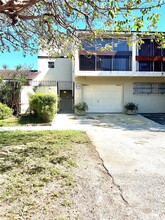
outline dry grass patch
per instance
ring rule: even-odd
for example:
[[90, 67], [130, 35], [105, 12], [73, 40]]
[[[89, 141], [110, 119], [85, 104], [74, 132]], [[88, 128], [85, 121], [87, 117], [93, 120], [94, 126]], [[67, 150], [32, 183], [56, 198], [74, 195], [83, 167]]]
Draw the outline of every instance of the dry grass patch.
[[72, 201], [68, 196], [68, 192], [74, 183], [74, 178], [71, 171], [77, 166], [74, 150], [76, 146], [88, 143], [90, 142], [83, 132], [75, 131], [53, 131], [29, 132], [17, 131], [15, 132], [1, 132], [0, 139], [0, 215], [0, 219], [33, 219], [34, 214], [35, 212], [35, 219], [41, 219], [43, 215], [45, 219], [51, 219], [50, 217], [51, 213], [56, 213], [59, 217], [59, 207], [72, 206]]

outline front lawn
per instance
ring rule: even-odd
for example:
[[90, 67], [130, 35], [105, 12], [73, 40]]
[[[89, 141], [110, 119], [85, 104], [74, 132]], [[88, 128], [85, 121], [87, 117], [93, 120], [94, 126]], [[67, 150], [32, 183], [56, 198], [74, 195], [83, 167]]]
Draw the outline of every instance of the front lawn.
[[[0, 219], [62, 219], [59, 211], [60, 207], [69, 207], [72, 205], [72, 201], [68, 194], [68, 193], [74, 184], [74, 179], [71, 171], [77, 167], [77, 163], [75, 155], [76, 149], [90, 143], [85, 133], [77, 131], [32, 131], [28, 132], [18, 131], [14, 132], [1, 132], [0, 135]], [[51, 217], [53, 214], [54, 218]]]
[[99, 157], [97, 152], [87, 136], [84, 132], [76, 131], [16, 131], [12, 132], [1, 132], [0, 135], [0, 220], [80, 220], [117, 219], [119, 215], [123, 219], [134, 219], [129, 206], [121, 197], [121, 192], [119, 188], [103, 166], [103, 162]]
[[46, 123], [42, 121], [44, 120], [37, 118], [39, 117], [36, 117], [32, 115], [23, 115], [19, 117], [15, 117], [13, 116], [7, 119], [1, 120], [0, 121], [0, 127], [7, 126], [22, 126], [27, 125], [25, 126], [30, 125], [51, 125], [51, 123]]

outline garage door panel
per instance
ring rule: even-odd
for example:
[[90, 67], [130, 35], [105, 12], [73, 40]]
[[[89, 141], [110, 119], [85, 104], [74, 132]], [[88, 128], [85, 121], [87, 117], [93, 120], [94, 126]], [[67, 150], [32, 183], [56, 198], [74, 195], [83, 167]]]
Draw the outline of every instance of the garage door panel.
[[122, 112], [123, 104], [122, 100], [123, 94], [122, 96], [123, 90], [123, 86], [109, 85], [90, 85], [88, 86], [84, 86], [83, 89], [83, 100], [88, 104], [89, 108], [89, 112]]

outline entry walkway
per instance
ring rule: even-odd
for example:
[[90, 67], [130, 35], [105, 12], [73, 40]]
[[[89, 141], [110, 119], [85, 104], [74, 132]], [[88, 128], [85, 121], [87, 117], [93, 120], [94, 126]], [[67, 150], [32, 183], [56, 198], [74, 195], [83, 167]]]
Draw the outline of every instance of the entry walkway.
[[18, 126], [4, 127], [0, 127], [0, 131], [10, 131], [21, 130], [25, 131], [36, 130], [88, 130], [89, 127], [91, 127], [91, 120], [86, 119], [83, 117], [77, 117], [73, 114], [57, 114], [57, 115], [52, 123], [52, 125], [50, 126], [39, 126], [41, 125], [33, 126]]

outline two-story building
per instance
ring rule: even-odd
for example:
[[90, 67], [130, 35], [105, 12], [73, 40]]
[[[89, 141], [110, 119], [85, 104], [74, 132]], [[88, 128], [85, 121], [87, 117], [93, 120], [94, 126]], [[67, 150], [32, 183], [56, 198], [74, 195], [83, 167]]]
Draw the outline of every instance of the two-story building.
[[[87, 36], [84, 31], [84, 36], [82, 40], [82, 51], [75, 51], [75, 59], [72, 61], [65, 57], [54, 59], [44, 55], [39, 55], [39, 71], [44, 72], [44, 76], [43, 80], [56, 81], [57, 83], [57, 92], [61, 99], [60, 105], [59, 109], [63, 112], [69, 112], [73, 111], [73, 104], [84, 101], [88, 104], [89, 108], [88, 112], [95, 113], [112, 113], [123, 112], [124, 104], [131, 102], [138, 104], [140, 113], [152, 113], [165, 112], [165, 49], [159, 47], [155, 40], [150, 40], [149, 37], [144, 38], [144, 43], [139, 49], [136, 45], [136, 41], [133, 40], [136, 38], [136, 33], [129, 34], [129, 37], [133, 37], [132, 46], [128, 46], [127, 41], [128, 34], [114, 35], [116, 34], [107, 35], [101, 39], [88, 40]], [[108, 44], [110, 49], [102, 50], [106, 45], [107, 49]]]

